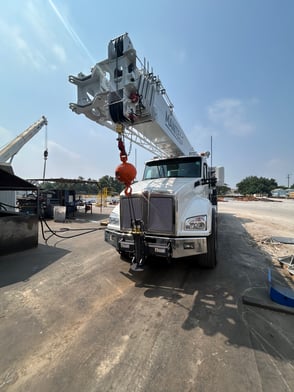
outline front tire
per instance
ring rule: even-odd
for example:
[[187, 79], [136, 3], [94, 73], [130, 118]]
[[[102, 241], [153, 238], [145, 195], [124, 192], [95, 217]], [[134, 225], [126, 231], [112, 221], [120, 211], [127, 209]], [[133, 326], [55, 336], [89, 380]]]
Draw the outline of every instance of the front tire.
[[119, 251], [121, 252], [117, 252], [120, 254], [120, 258], [122, 261], [129, 262], [131, 261], [131, 257], [129, 253], [130, 252]]
[[217, 229], [216, 214], [213, 210], [212, 219], [212, 230], [211, 234], [207, 239], [207, 253], [200, 256], [199, 257], [199, 264], [202, 268], [211, 269], [215, 268], [217, 264]]

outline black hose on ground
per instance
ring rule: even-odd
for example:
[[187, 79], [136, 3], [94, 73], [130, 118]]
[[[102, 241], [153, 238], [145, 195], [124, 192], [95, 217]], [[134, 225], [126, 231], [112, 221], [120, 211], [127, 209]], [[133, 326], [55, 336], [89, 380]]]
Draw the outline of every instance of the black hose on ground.
[[[54, 236], [64, 239], [68, 239], [77, 237], [91, 233], [95, 231], [101, 230], [104, 228], [89, 228], [85, 229], [75, 228], [64, 228], [59, 230], [55, 230], [51, 229], [47, 222], [43, 217], [39, 217], [40, 223], [41, 224], [42, 236], [46, 244], [49, 239]], [[63, 236], [57, 233], [60, 232], [64, 232], [66, 231], [86, 231], [81, 233], [73, 235], [67, 236]], [[46, 239], [45, 235], [45, 232], [48, 232], [48, 231], [52, 234], [47, 237]], [[46, 231], [44, 229], [44, 225], [49, 229]]]

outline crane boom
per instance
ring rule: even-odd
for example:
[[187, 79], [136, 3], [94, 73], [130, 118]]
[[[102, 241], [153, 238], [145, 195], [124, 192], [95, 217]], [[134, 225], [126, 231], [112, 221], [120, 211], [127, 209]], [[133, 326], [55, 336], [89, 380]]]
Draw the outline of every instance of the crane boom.
[[[87, 75], [80, 73], [76, 76], [69, 75], [69, 81], [77, 86], [77, 103], [70, 103], [71, 110], [78, 114], [83, 114], [90, 119], [114, 131], [116, 130], [116, 124], [122, 124], [124, 128], [124, 136], [147, 150], [160, 157], [187, 155], [194, 150], [181, 128], [174, 114], [172, 105], [158, 76], [154, 75], [144, 60], [144, 65], [137, 57], [136, 52], [127, 33], [110, 41], [108, 47], [108, 58], [96, 64], [91, 70], [91, 74]], [[138, 61], [140, 68], [136, 66]]]
[[9, 164], [10, 163], [12, 162], [13, 158], [18, 152], [33, 136], [37, 134], [42, 127], [48, 123], [46, 118], [47, 117], [43, 116], [41, 118], [20, 134], [7, 145], [2, 149], [0, 151], [0, 163], [4, 163], [10, 160]]

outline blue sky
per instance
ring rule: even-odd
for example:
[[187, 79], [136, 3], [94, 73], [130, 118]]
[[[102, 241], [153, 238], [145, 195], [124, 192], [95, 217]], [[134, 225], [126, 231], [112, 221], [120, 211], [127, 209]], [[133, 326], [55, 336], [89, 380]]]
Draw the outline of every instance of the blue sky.
[[[68, 82], [68, 75], [88, 74], [95, 63], [106, 59], [108, 42], [127, 31], [140, 59], [146, 58], [162, 82], [173, 104], [176, 117], [196, 151], [209, 151], [211, 136], [213, 141], [213, 164], [225, 167], [225, 182], [232, 187], [246, 177], [251, 175], [277, 179], [279, 185], [287, 185], [287, 174], [291, 175], [289, 184], [294, 184], [294, 2], [289, 0], [198, 0], [133, 2], [90, 0], [13, 0], [1, 3], [0, 26], [1, 59], [0, 64], [0, 149], [44, 114], [48, 120], [47, 134], [49, 155], [47, 163], [46, 177], [98, 179], [105, 175], [114, 176], [115, 167], [120, 163], [115, 133], [69, 110], [69, 102], [76, 102], [76, 87]], [[13, 160], [15, 174], [24, 178], [43, 178], [43, 153], [46, 133], [44, 128], [23, 147]], [[137, 164], [138, 178], [142, 175], [144, 161], [151, 158], [151, 154], [134, 144], [128, 161]]]

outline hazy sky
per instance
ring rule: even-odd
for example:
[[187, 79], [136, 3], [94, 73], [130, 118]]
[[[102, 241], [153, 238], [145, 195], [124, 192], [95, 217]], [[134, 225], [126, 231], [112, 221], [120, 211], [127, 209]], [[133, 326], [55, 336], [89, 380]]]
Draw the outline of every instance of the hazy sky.
[[[213, 164], [225, 167], [225, 182], [232, 187], [246, 177], [252, 175], [276, 179], [280, 185], [287, 185], [287, 175], [291, 173], [290, 184], [294, 184], [294, 0], [164, 0], [137, 2], [89, 0], [11, 0], [1, 3], [0, 36], [1, 59], [0, 64], [0, 149], [44, 114], [48, 120], [47, 132], [49, 155], [47, 163], [46, 177], [98, 179], [105, 175], [114, 176], [115, 167], [120, 163], [115, 133], [69, 110], [69, 102], [76, 102], [76, 87], [68, 82], [68, 75], [88, 74], [94, 64], [107, 58], [107, 47], [111, 39], [128, 32], [140, 60], [146, 58], [162, 82], [174, 106], [175, 115], [196, 151], [209, 151], [211, 136], [213, 141]], [[43, 154], [46, 133], [44, 128], [23, 147], [13, 160], [15, 174], [24, 178], [43, 178]], [[144, 161], [151, 158], [152, 154], [133, 144], [129, 161], [137, 164], [138, 178], [142, 175]]]

